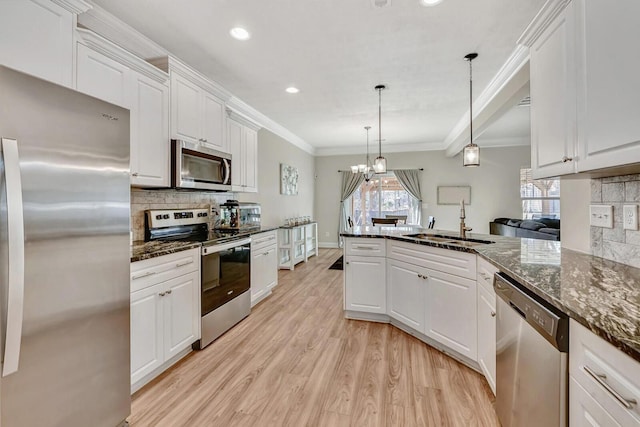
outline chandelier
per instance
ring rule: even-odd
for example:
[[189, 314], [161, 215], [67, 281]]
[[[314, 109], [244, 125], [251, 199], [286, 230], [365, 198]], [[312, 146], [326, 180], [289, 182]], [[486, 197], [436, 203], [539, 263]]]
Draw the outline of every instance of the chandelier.
[[353, 174], [362, 173], [366, 182], [370, 180], [373, 174], [373, 169], [370, 165], [369, 150], [369, 130], [372, 128], [369, 126], [365, 126], [364, 128], [366, 131], [366, 138], [367, 142], [366, 147], [366, 164], [351, 165], [351, 170]]

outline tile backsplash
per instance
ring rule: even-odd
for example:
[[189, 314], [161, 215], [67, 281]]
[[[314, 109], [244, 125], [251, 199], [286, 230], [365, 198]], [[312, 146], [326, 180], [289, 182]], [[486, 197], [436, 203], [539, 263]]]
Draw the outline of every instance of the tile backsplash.
[[591, 249], [593, 255], [636, 267], [640, 267], [640, 231], [628, 230], [623, 229], [623, 204], [640, 204], [640, 174], [594, 179], [591, 180], [591, 204], [604, 204], [613, 206], [614, 225], [612, 229], [596, 227], [591, 226]]
[[217, 219], [219, 211], [219, 206], [227, 200], [235, 198], [233, 193], [221, 193], [168, 190], [148, 190], [133, 188], [131, 190], [131, 224], [134, 241], [144, 240], [144, 230], [145, 224], [144, 215], [144, 211], [150, 209], [170, 209], [193, 208], [208, 208], [212, 211], [211, 220], [213, 222]]

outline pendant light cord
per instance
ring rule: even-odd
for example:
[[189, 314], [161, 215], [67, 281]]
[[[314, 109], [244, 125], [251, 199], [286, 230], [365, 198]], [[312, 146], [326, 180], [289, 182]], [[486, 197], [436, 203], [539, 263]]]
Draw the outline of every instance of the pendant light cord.
[[383, 157], [381, 155], [381, 92], [383, 88], [381, 86], [378, 90], [379, 94], [379, 157]]
[[470, 143], [473, 144], [473, 135], [472, 120], [473, 116], [472, 111], [473, 97], [472, 86], [473, 88], [472, 71], [472, 59], [469, 59], [470, 71], [470, 98], [469, 96], [470, 102]]

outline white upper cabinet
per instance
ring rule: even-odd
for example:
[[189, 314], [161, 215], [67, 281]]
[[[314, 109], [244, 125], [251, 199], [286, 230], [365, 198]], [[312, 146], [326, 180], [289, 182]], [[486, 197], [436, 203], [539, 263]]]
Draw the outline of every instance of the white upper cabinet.
[[229, 152], [224, 133], [225, 123], [225, 107], [224, 102], [209, 93], [204, 92], [203, 95], [202, 137], [207, 145], [215, 149], [225, 152]]
[[136, 186], [155, 187], [168, 187], [170, 183], [169, 102], [169, 88], [167, 82], [163, 83], [134, 72], [133, 76], [133, 91], [134, 103], [131, 109], [131, 184]]
[[75, 23], [75, 14], [83, 12], [89, 9], [90, 5], [83, 1], [73, 0], [56, 2], [48, 0], [2, 0], [0, 4], [0, 60], [4, 65], [49, 81], [69, 87], [73, 87], [73, 59], [74, 55], [73, 34]]
[[575, 172], [575, 133], [576, 111], [575, 94], [574, 25], [573, 8], [571, 3], [545, 31], [530, 48], [531, 144], [531, 160], [534, 178], [538, 178], [566, 174]]
[[637, 75], [640, 68], [640, 54], [638, 50], [638, 42], [640, 38], [640, 26], [637, 22], [640, 12], [640, 2], [636, 0], [574, 0], [575, 4], [577, 20], [580, 24], [577, 29], [578, 111], [579, 171], [585, 171], [640, 162], [640, 104], [637, 99], [640, 92], [640, 80]]
[[169, 135], [169, 97], [168, 74], [90, 31], [78, 29], [76, 76], [76, 90], [130, 110], [130, 161], [131, 185], [145, 187], [168, 187], [170, 174], [169, 155], [170, 146]]
[[636, 76], [640, 63], [636, 44], [640, 37], [640, 26], [635, 22], [640, 14], [640, 2], [633, 0], [608, 1], [603, 0], [548, 1], [518, 42], [530, 47], [531, 132], [532, 166], [534, 179], [614, 167], [640, 162], [640, 105], [637, 101], [637, 95], [640, 91], [640, 81]]
[[229, 112], [230, 117], [227, 120], [227, 138], [229, 151], [232, 155], [232, 187], [233, 191], [242, 192], [257, 192], [258, 184], [257, 180], [258, 156], [258, 146], [256, 125], [243, 119], [235, 116], [233, 112]]
[[129, 91], [130, 69], [125, 65], [97, 51], [92, 49], [81, 43], [77, 43], [77, 59], [76, 90], [116, 105], [129, 109], [130, 107]]
[[176, 139], [183, 139], [198, 142], [203, 139], [200, 133], [200, 114], [201, 90], [193, 83], [177, 74], [172, 74], [171, 79], [171, 93], [172, 97], [171, 114], [171, 135]]
[[171, 74], [171, 138], [185, 140], [195, 143], [199, 143], [208, 148], [224, 152], [229, 152], [226, 134], [225, 100], [228, 95], [220, 88], [186, 65], [171, 57], [165, 57], [150, 62]]

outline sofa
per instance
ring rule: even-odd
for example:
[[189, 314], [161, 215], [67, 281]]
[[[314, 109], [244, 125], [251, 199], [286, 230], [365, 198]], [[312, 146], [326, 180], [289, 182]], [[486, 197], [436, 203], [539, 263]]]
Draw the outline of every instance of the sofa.
[[529, 238], [560, 241], [560, 219], [543, 218], [527, 220], [508, 218], [495, 218], [490, 224], [490, 234], [524, 238]]

